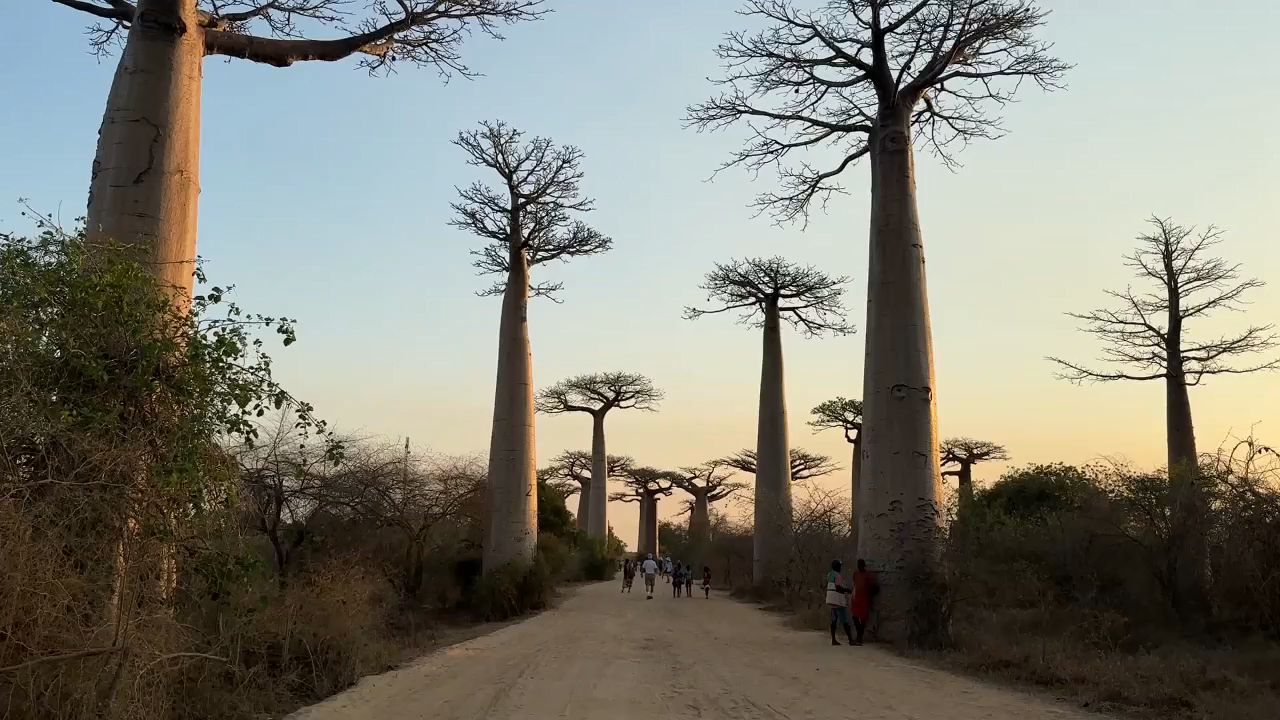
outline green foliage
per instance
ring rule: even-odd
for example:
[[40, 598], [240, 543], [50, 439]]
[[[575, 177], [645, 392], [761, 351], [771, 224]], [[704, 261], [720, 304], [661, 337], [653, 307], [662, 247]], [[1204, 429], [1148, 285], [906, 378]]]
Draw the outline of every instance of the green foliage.
[[1031, 465], [1007, 471], [996, 483], [977, 492], [975, 496], [975, 505], [994, 515], [1011, 518], [1042, 519], [1054, 514], [1079, 508], [1088, 494], [1093, 484], [1086, 470], [1061, 463]]
[[540, 479], [537, 484], [538, 504], [537, 527], [540, 534], [547, 534], [571, 541], [577, 533], [576, 523], [572, 515], [566, 506], [564, 493]]
[[610, 556], [606, 543], [599, 540], [585, 539], [578, 547], [578, 559], [581, 578], [590, 581], [599, 581], [611, 579], [616, 574], [618, 556]]

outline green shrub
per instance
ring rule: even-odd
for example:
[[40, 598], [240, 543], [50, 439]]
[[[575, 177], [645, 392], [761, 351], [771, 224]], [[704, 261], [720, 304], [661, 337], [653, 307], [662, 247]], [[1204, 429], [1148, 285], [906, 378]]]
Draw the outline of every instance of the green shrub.
[[617, 565], [617, 560], [607, 552], [605, 543], [597, 540], [585, 540], [578, 548], [578, 560], [581, 578], [590, 581], [602, 581], [612, 579], [616, 573]]
[[538, 554], [532, 563], [513, 562], [486, 574], [477, 582], [468, 603], [470, 609], [477, 619], [484, 621], [501, 621], [513, 618], [535, 610], [543, 609], [549, 605], [554, 587], [552, 575], [545, 560]]

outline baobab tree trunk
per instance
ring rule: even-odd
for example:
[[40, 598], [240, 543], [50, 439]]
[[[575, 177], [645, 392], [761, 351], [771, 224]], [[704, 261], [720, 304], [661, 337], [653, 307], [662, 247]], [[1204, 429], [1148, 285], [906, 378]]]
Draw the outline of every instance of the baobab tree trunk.
[[972, 504], [974, 493], [972, 482], [972, 465], [966, 463], [961, 465], [958, 471], [957, 480], [959, 502], [962, 513]]
[[1176, 611], [1186, 619], [1200, 619], [1207, 606], [1207, 552], [1204, 523], [1206, 505], [1194, 433], [1193, 418], [1185, 375], [1181, 362], [1180, 327], [1176, 336], [1171, 325], [1168, 353], [1169, 371], [1165, 379], [1168, 470], [1170, 482], [1170, 532], [1169, 573], [1173, 593], [1172, 601]]
[[908, 107], [886, 109], [871, 136], [872, 192], [864, 378], [864, 412], [859, 553], [878, 574], [882, 590], [879, 599], [879, 635], [896, 642], [931, 643], [945, 633], [933, 585], [938, 557], [940, 476], [936, 422], [936, 390], [922, 238], [917, 209]]
[[199, 131], [204, 40], [193, 0], [138, 0], [136, 13], [111, 85], [92, 170], [86, 222], [88, 237], [95, 242], [110, 241], [136, 249], [137, 256], [163, 285], [173, 289], [175, 302], [184, 310], [190, 303], [196, 256], [197, 207], [199, 190]]
[[589, 510], [589, 499], [591, 491], [590, 482], [580, 485], [578, 508], [575, 519], [577, 529], [584, 532], [587, 530], [587, 521]]
[[658, 551], [657, 496], [647, 497], [642, 502], [645, 508], [643, 515], [643, 521], [645, 544], [641, 552], [652, 553], [657, 558]]
[[593, 413], [592, 462], [591, 488], [589, 495], [587, 532], [590, 538], [604, 541], [607, 537], [607, 460], [604, 423], [605, 413]]
[[859, 513], [862, 503], [860, 496], [860, 477], [862, 448], [860, 440], [854, 440], [852, 444], [851, 471], [851, 506], [852, 510], [850, 546], [855, 558], [859, 557], [859, 548], [860, 522]]
[[770, 586], [784, 577], [792, 508], [791, 502], [789, 449], [783, 363], [778, 303], [773, 297], [766, 304], [763, 332], [762, 365], [758, 417], [757, 468], [755, 483], [753, 550], [753, 580], [758, 587]]
[[488, 531], [483, 556], [483, 571], [490, 572], [510, 563], [532, 561], [536, 546], [536, 519], [537, 515], [534, 401], [531, 355], [527, 317], [528, 295], [528, 267], [521, 240], [518, 222], [514, 222], [509, 251], [509, 270], [501, 314], [495, 400], [488, 468]]
[[642, 554], [648, 552], [648, 533], [649, 525], [648, 521], [649, 507], [647, 499], [642, 497], [639, 502], [639, 515], [637, 535], [637, 552]]
[[691, 510], [688, 530], [693, 553], [692, 559], [695, 568], [701, 568], [706, 562], [706, 554], [710, 541], [709, 501], [705, 492], [694, 495], [693, 505]]
[[[199, 154], [200, 102], [204, 40], [193, 0], [140, 0], [108, 95], [92, 169], [85, 228], [91, 243], [123, 246], [151, 272], [162, 286], [172, 289], [174, 306], [183, 314], [189, 308], [195, 264]], [[111, 626], [120, 626], [122, 605], [130, 593], [126, 586], [129, 574], [124, 566], [144, 531], [130, 506], [124, 506], [117, 515], [125, 519], [114, 552], [113, 585], [107, 612]], [[176, 586], [177, 571], [176, 548], [168, 547], [157, 560], [158, 594], [163, 599], [170, 598]]]

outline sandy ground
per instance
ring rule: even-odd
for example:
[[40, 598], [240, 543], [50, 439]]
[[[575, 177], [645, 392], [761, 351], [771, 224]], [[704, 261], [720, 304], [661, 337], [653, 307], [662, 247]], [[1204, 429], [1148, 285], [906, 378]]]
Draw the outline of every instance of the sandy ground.
[[639, 583], [631, 595], [620, 595], [614, 582], [581, 587], [557, 609], [436, 652], [398, 670], [362, 680], [355, 688], [289, 716], [293, 720], [499, 720], [672, 718], [922, 720], [1008, 720], [1097, 718], [1036, 698], [911, 663], [875, 647], [831, 647], [824, 635], [787, 628], [776, 616], [723, 596], [672, 599], [669, 587], [659, 580], [657, 597], [647, 602]]

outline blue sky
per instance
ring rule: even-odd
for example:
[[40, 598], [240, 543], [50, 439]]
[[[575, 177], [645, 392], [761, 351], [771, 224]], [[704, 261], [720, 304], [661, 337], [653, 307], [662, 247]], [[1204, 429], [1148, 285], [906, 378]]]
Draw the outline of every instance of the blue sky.
[[[205, 64], [200, 249], [212, 280], [235, 283], [247, 308], [299, 318], [301, 342], [276, 354], [281, 378], [339, 428], [367, 435], [411, 436], [416, 444], [452, 453], [484, 452], [487, 444], [498, 314], [497, 300], [473, 296], [487, 281], [473, 276], [467, 253], [477, 242], [447, 225], [454, 188], [477, 177], [449, 140], [481, 119], [497, 119], [585, 150], [586, 191], [598, 201], [589, 221], [616, 240], [613, 252], [544, 271], [565, 284], [564, 305], [538, 302], [531, 316], [536, 381], [541, 385], [575, 373], [618, 368], [646, 373], [669, 392], [662, 412], [610, 418], [610, 449], [656, 465], [690, 464], [753, 444], [759, 337], [722, 316], [682, 321], [680, 307], [701, 300], [695, 286], [714, 262], [738, 255], [778, 254], [852, 277], [848, 301], [855, 324], [864, 325], [868, 182], [865, 167], [848, 174], [848, 194], [803, 230], [753, 218], [745, 203], [769, 180], [732, 172], [705, 182], [741, 136], [698, 134], [682, 127], [683, 108], [712, 92], [706, 77], [719, 74], [712, 50], [722, 32], [741, 27], [736, 0], [548, 1], [555, 13], [538, 23], [509, 29], [505, 43], [476, 38], [463, 52], [483, 78], [442, 83], [432, 70], [404, 67], [391, 78], [370, 78], [351, 62], [274, 68], [210, 57]], [[1266, 123], [1280, 112], [1280, 88], [1268, 63], [1280, 6], [1269, 0], [1234, 0], [1209, 10], [1198, 0], [1055, 0], [1046, 35], [1075, 68], [1066, 91], [1047, 95], [1027, 88], [1006, 114], [1007, 138], [971, 145], [954, 174], [922, 154], [918, 177], [934, 322], [942, 431], [1005, 442], [1017, 463], [1119, 456], [1154, 465], [1163, 453], [1163, 393], [1157, 384], [1075, 387], [1055, 380], [1045, 354], [1090, 358], [1096, 349], [1062, 313], [1100, 304], [1102, 289], [1130, 282], [1119, 260], [1152, 213], [1227, 229], [1223, 253], [1263, 280], [1280, 280], [1274, 204], [1280, 193], [1280, 143]], [[42, 0], [22, 0], [23, 14], [9, 14], [0, 30], [0, 228], [21, 229], [17, 197], [69, 219], [82, 213], [90, 161], [115, 58], [100, 63], [87, 52], [80, 15]], [[862, 339], [785, 340], [793, 443], [845, 458], [839, 435], [812, 436], [804, 425], [809, 407], [830, 396], [860, 393]], [[1192, 394], [1203, 449], [1256, 423], [1262, 438], [1280, 438], [1280, 376], [1216, 379]], [[541, 418], [537, 437], [541, 459], [590, 441], [585, 417]], [[1253, 295], [1252, 322], [1280, 321], [1280, 285]], [[624, 539], [634, 532], [634, 506], [614, 505], [610, 512]], [[1204, 330], [1227, 331], [1247, 320], [1227, 315]]]

